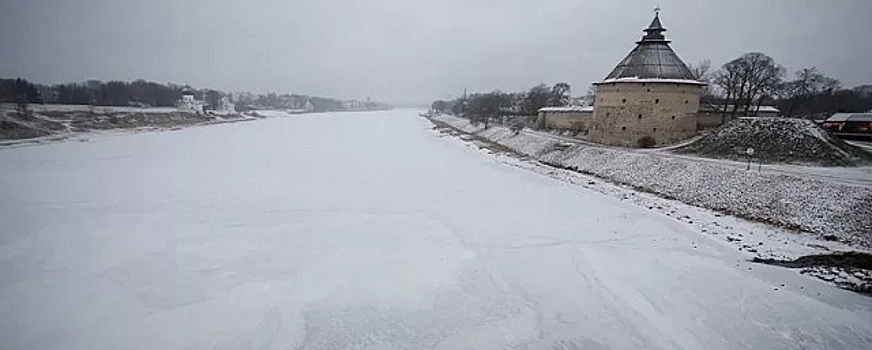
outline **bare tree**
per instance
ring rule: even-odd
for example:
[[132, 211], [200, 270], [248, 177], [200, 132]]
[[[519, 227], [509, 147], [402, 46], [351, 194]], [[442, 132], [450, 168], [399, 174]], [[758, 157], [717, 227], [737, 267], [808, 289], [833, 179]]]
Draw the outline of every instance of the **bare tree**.
[[449, 102], [448, 101], [440, 100], [435, 100], [431, 105], [431, 110], [435, 111], [439, 113], [443, 113], [451, 110], [451, 106]]
[[782, 85], [782, 97], [789, 101], [786, 116], [792, 117], [796, 111], [800, 110], [803, 104], [813, 98], [825, 94], [829, 94], [840, 88], [840, 81], [822, 74], [816, 67], [808, 67], [800, 70], [795, 73], [795, 80], [787, 82]]
[[497, 90], [489, 93], [472, 95], [469, 99], [469, 107], [468, 112], [470, 116], [470, 120], [475, 124], [482, 121], [486, 130], [488, 128], [492, 119], [499, 117], [502, 109], [511, 105], [511, 95], [501, 92]]
[[216, 110], [220, 109], [222, 103], [222, 99], [225, 95], [219, 91], [211, 89], [208, 89], [204, 94], [205, 99], [208, 110]]
[[552, 88], [551, 95], [548, 104], [550, 106], [564, 106], [569, 104], [570, 99], [571, 89], [569, 84], [564, 82], [555, 84]]
[[[739, 70], [737, 65], [733, 65], [727, 64], [713, 74], [713, 83], [719, 88], [724, 101], [728, 103], [732, 102], [734, 103], [743, 92], [741, 91], [742, 87], [739, 81]], [[727, 110], [726, 105], [722, 110], [722, 116], [726, 117]]]
[[31, 115], [29, 108], [29, 103], [36, 102], [40, 102], [38, 89], [26, 80], [17, 77], [13, 84], [13, 89], [14, 101], [16, 105], [16, 108], [19, 118], [29, 118]]
[[596, 92], [596, 88], [592, 85], [588, 87], [586, 94], [581, 97], [582, 103], [587, 106], [593, 106], [595, 102]]
[[522, 103], [522, 113], [529, 115], [536, 115], [540, 109], [549, 104], [550, 93], [546, 84], [540, 84], [531, 88], [525, 95]]
[[704, 82], [710, 82], [712, 78], [711, 61], [707, 59], [704, 59], [694, 64], [689, 64], [688, 67], [696, 80]]
[[695, 80], [708, 84], [702, 88], [702, 98], [703, 102], [711, 102], [714, 98], [714, 90], [711, 85], [714, 78], [714, 73], [711, 68], [711, 61], [707, 59], [704, 59], [694, 64], [689, 64], [688, 67], [693, 75]]
[[732, 105], [732, 116], [735, 117], [739, 109], [743, 109], [745, 115], [756, 115], [756, 110], [752, 111], [752, 106], [760, 106], [764, 100], [772, 98], [781, 85], [786, 71], [783, 66], [777, 63], [770, 57], [761, 53], [748, 53], [727, 63], [714, 74], [714, 81], [725, 95], [725, 101]]

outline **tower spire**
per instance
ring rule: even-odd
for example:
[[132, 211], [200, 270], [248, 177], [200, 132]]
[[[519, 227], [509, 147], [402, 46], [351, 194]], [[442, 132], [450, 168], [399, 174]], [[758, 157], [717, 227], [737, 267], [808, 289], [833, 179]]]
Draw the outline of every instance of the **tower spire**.
[[618, 65], [606, 78], [605, 80], [627, 78], [652, 79], [665, 79], [694, 80], [695, 78], [686, 65], [675, 53], [669, 45], [670, 41], [662, 34], [667, 30], [662, 26], [659, 16], [656, 12], [654, 18], [648, 27], [644, 30], [645, 34], [637, 43], [637, 45]]
[[655, 7], [655, 16], [648, 28], [644, 29], [645, 34], [642, 38], [642, 40], [636, 43], [649, 42], [664, 42], [668, 43], [663, 34], [666, 30], [662, 25], [659, 16], [661, 9], [660, 7]]

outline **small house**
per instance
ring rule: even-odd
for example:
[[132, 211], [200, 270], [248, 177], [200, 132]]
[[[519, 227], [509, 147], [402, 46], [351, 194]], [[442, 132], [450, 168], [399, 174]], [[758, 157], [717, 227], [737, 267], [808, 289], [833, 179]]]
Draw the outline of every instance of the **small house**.
[[823, 128], [838, 136], [844, 137], [867, 138], [872, 138], [872, 113], [837, 113], [824, 121]]
[[202, 114], [204, 111], [204, 105], [203, 101], [197, 100], [193, 94], [185, 94], [177, 103], [176, 107], [179, 111], [191, 113]]

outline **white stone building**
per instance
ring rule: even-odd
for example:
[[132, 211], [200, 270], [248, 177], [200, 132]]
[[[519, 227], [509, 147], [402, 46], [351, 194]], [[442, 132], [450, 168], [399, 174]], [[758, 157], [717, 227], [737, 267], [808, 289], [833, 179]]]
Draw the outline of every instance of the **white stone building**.
[[184, 94], [180, 100], [177, 103], [176, 107], [179, 111], [191, 113], [202, 114], [204, 111], [204, 102], [200, 100], [197, 100], [193, 94]]
[[232, 103], [228, 97], [222, 97], [218, 108], [216, 111], [220, 113], [228, 114], [230, 113], [234, 113], [236, 112], [234, 103]]

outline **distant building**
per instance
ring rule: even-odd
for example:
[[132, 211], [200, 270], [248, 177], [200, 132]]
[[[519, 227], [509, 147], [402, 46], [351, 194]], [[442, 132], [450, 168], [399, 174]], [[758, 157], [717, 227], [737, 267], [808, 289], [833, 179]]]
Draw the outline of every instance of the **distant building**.
[[872, 113], [837, 113], [823, 122], [823, 128], [839, 136], [854, 136], [868, 138], [872, 138]]
[[863, 85], [855, 88], [854, 89], [855, 91], [863, 97], [869, 97], [872, 93], [872, 85]]
[[345, 109], [351, 111], [364, 110], [366, 106], [365, 102], [357, 100], [348, 100], [342, 102]]
[[592, 100], [592, 96], [579, 96], [575, 97], [571, 97], [570, 100], [570, 106], [591, 106], [594, 101]]
[[284, 110], [288, 113], [293, 114], [297, 114], [313, 112], [315, 108], [314, 107], [310, 100], [305, 100], [307, 101], [301, 105], [303, 106], [299, 106], [295, 104], [294, 108], [286, 109]]
[[182, 97], [177, 103], [176, 107], [179, 111], [200, 114], [204, 113], [204, 102], [196, 99], [193, 94], [184, 94]]
[[232, 103], [228, 97], [222, 97], [219, 104], [218, 109], [217, 107], [216, 112], [221, 113], [234, 113], [236, 112], [234, 103]]
[[[733, 105], [711, 104], [705, 104], [700, 106], [699, 110], [696, 115], [697, 130], [707, 130], [719, 127], [733, 119]], [[746, 112], [744, 107], [739, 107], [736, 111], [737, 116], [743, 116], [747, 115], [755, 117], [776, 117], [780, 116], [780, 111], [777, 107], [764, 105], [762, 106], [753, 106], [750, 111]]]

